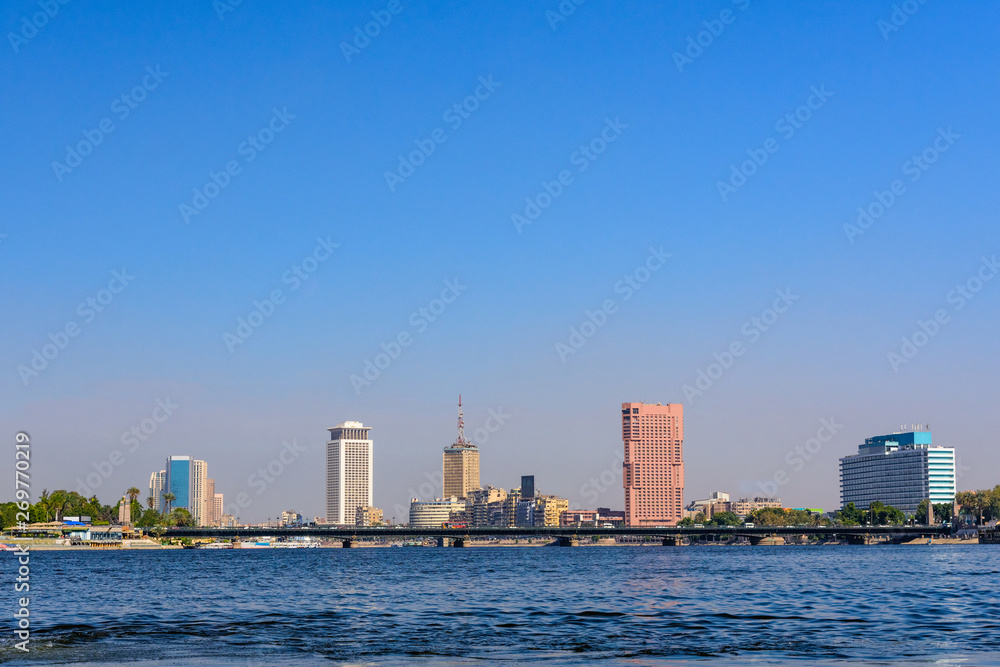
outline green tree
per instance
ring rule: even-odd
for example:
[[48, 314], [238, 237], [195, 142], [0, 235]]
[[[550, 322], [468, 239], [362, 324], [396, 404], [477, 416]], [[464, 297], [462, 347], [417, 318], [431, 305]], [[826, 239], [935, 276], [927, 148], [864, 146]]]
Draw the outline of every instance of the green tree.
[[742, 524], [742, 521], [738, 515], [732, 512], [722, 512], [714, 515], [709, 523], [718, 526], [738, 526]]
[[172, 511], [170, 516], [174, 523], [179, 527], [185, 527], [193, 525], [193, 517], [187, 509], [183, 508], [177, 508]]
[[162, 496], [165, 508], [164, 511], [165, 514], [170, 514], [171, 510], [171, 504], [177, 499], [174, 493], [168, 492]]

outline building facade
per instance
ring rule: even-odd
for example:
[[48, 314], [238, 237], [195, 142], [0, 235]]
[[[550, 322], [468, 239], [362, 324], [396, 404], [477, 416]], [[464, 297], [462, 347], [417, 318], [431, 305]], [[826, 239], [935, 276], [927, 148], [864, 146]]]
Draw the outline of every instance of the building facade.
[[475, 527], [502, 526], [503, 503], [507, 496], [505, 489], [488, 486], [471, 492], [466, 501], [466, 511], [470, 518], [471, 525]]
[[533, 475], [521, 475], [521, 487], [522, 499], [533, 499], [535, 496], [535, 481]]
[[215, 493], [213, 497], [213, 526], [221, 526], [224, 512], [224, 495], [221, 493]]
[[346, 421], [328, 429], [331, 439], [327, 442], [326, 518], [329, 523], [340, 525], [354, 525], [357, 507], [372, 506], [373, 452], [373, 442], [370, 438], [370, 427], [365, 427], [362, 422]]
[[535, 517], [534, 526], [556, 527], [560, 525], [560, 518], [561, 514], [569, 509], [569, 503], [568, 499], [549, 495], [540, 495], [535, 497]]
[[934, 446], [930, 431], [907, 431], [867, 438], [857, 454], [840, 458], [841, 504], [853, 503], [858, 509], [867, 509], [872, 502], [878, 501], [897, 508], [909, 515], [915, 514], [918, 506], [923, 499], [935, 503], [954, 504], [956, 487], [955, 448]]
[[462, 513], [465, 509], [465, 502], [453, 496], [447, 499], [439, 499], [428, 501], [422, 501], [418, 499], [412, 499], [409, 512], [409, 528], [440, 528], [445, 523], [451, 521], [452, 514]]
[[379, 508], [365, 506], [367, 507], [359, 507], [356, 511], [355, 525], [365, 527], [375, 526], [383, 524], [383, 511]]
[[202, 526], [213, 526], [217, 525], [217, 518], [215, 514], [215, 483], [213, 478], [207, 478], [203, 504], [205, 509]]
[[743, 518], [759, 509], [768, 508], [783, 508], [781, 500], [777, 498], [761, 497], [755, 497], [753, 498], [741, 498], [731, 503], [729, 511], [731, 511]]
[[191, 456], [172, 456], [167, 459], [166, 466], [166, 479], [164, 487], [164, 494], [169, 493], [173, 494], [174, 499], [170, 504], [170, 510], [184, 508], [190, 510], [192, 495], [191, 483], [192, 461]]
[[590, 526], [599, 525], [599, 514], [597, 510], [567, 510], [561, 513], [559, 521], [561, 527], [582, 526]]
[[625, 499], [626, 525], [633, 526], [674, 525], [683, 518], [684, 467], [683, 460], [683, 406], [679, 404], [622, 403], [622, 435], [624, 447], [623, 480]]
[[166, 482], [166, 470], [151, 473], [149, 484], [149, 495], [153, 500], [152, 508], [159, 512], [163, 512], [163, 501], [162, 497], [165, 492], [164, 490]]

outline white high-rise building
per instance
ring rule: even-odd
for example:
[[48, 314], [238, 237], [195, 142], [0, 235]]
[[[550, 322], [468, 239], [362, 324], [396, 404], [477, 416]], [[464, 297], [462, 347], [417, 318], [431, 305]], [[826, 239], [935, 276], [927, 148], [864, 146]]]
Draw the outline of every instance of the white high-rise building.
[[202, 460], [192, 460], [191, 475], [191, 500], [188, 509], [192, 516], [195, 527], [208, 525], [205, 520], [209, 518], [208, 490], [207, 463]]
[[162, 497], [165, 492], [164, 489], [166, 482], [166, 470], [151, 473], [149, 485], [149, 494], [153, 499], [153, 508], [159, 512], [163, 512], [163, 501]]
[[357, 507], [372, 506], [373, 452], [373, 443], [369, 436], [370, 427], [366, 427], [360, 422], [346, 421], [328, 429], [330, 436], [327, 446], [326, 518], [328, 523], [343, 525], [354, 525]]
[[221, 525], [224, 512], [224, 498], [223, 494], [218, 492], [214, 494], [213, 503], [214, 503], [213, 520], [213, 524], [211, 525], [217, 526]]

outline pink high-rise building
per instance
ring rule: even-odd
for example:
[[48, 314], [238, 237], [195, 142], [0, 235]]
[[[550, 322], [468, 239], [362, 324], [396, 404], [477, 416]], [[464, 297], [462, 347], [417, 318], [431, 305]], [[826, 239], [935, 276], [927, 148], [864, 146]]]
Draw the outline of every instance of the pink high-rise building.
[[622, 434], [624, 446], [623, 482], [625, 490], [626, 526], [649, 526], [674, 525], [683, 518], [684, 467], [683, 462], [683, 404], [666, 404], [622, 403]]

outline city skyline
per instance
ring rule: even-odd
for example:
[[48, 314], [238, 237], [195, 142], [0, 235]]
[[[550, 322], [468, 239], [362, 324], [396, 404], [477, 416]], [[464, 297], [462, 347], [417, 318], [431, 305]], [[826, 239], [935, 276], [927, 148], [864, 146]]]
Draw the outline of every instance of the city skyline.
[[[988, 35], [1000, 8], [948, 9], [927, 3], [898, 30], [883, 32], [892, 4], [850, 3], [815, 7], [723, 2], [720, 6], [583, 6], [554, 25], [541, 7], [518, 3], [466, 13], [407, 5], [369, 46], [347, 58], [340, 46], [381, 7], [297, 5], [278, 18], [245, 2], [220, 20], [209, 3], [186, 12], [151, 4], [118, 16], [105, 44], [107, 18], [98, 7], [70, 4], [0, 65], [13, 100], [1, 113], [11, 128], [4, 168], [7, 214], [0, 228], [0, 309], [18, 314], [0, 335], [0, 428], [33, 433], [39, 488], [75, 488], [76, 475], [112, 466], [94, 492], [110, 499], [147, 477], [173, 451], [230, 463], [213, 478], [230, 495], [248, 494], [248, 518], [264, 518], [286, 505], [322, 514], [323, 430], [347, 417], [378, 425], [376, 505], [393, 508], [440, 469], [440, 447], [451, 439], [453, 396], [465, 391], [467, 430], [489, 435], [479, 446], [485, 481], [511, 486], [542, 442], [552, 454], [531, 467], [538, 479], [584, 506], [621, 504], [618, 477], [619, 432], [607, 409], [625, 400], [685, 404], [687, 488], [698, 498], [721, 486], [748, 496], [781, 479], [779, 494], [794, 506], [837, 503], [836, 461], [871, 434], [891, 432], [899, 422], [930, 421], [940, 442], [959, 445], [959, 487], [985, 487], [1000, 460], [991, 357], [998, 307], [996, 189], [982, 185], [994, 162], [997, 55]], [[725, 5], [734, 20], [705, 48], [696, 41]], [[255, 473], [280, 457], [294, 460], [259, 493]], [[803, 448], [827, 420], [839, 426], [816, 455]], [[9, 27], [39, 9], [32, 3], [7, 9]], [[344, 91], [371, 91], [365, 103], [349, 103]]]

